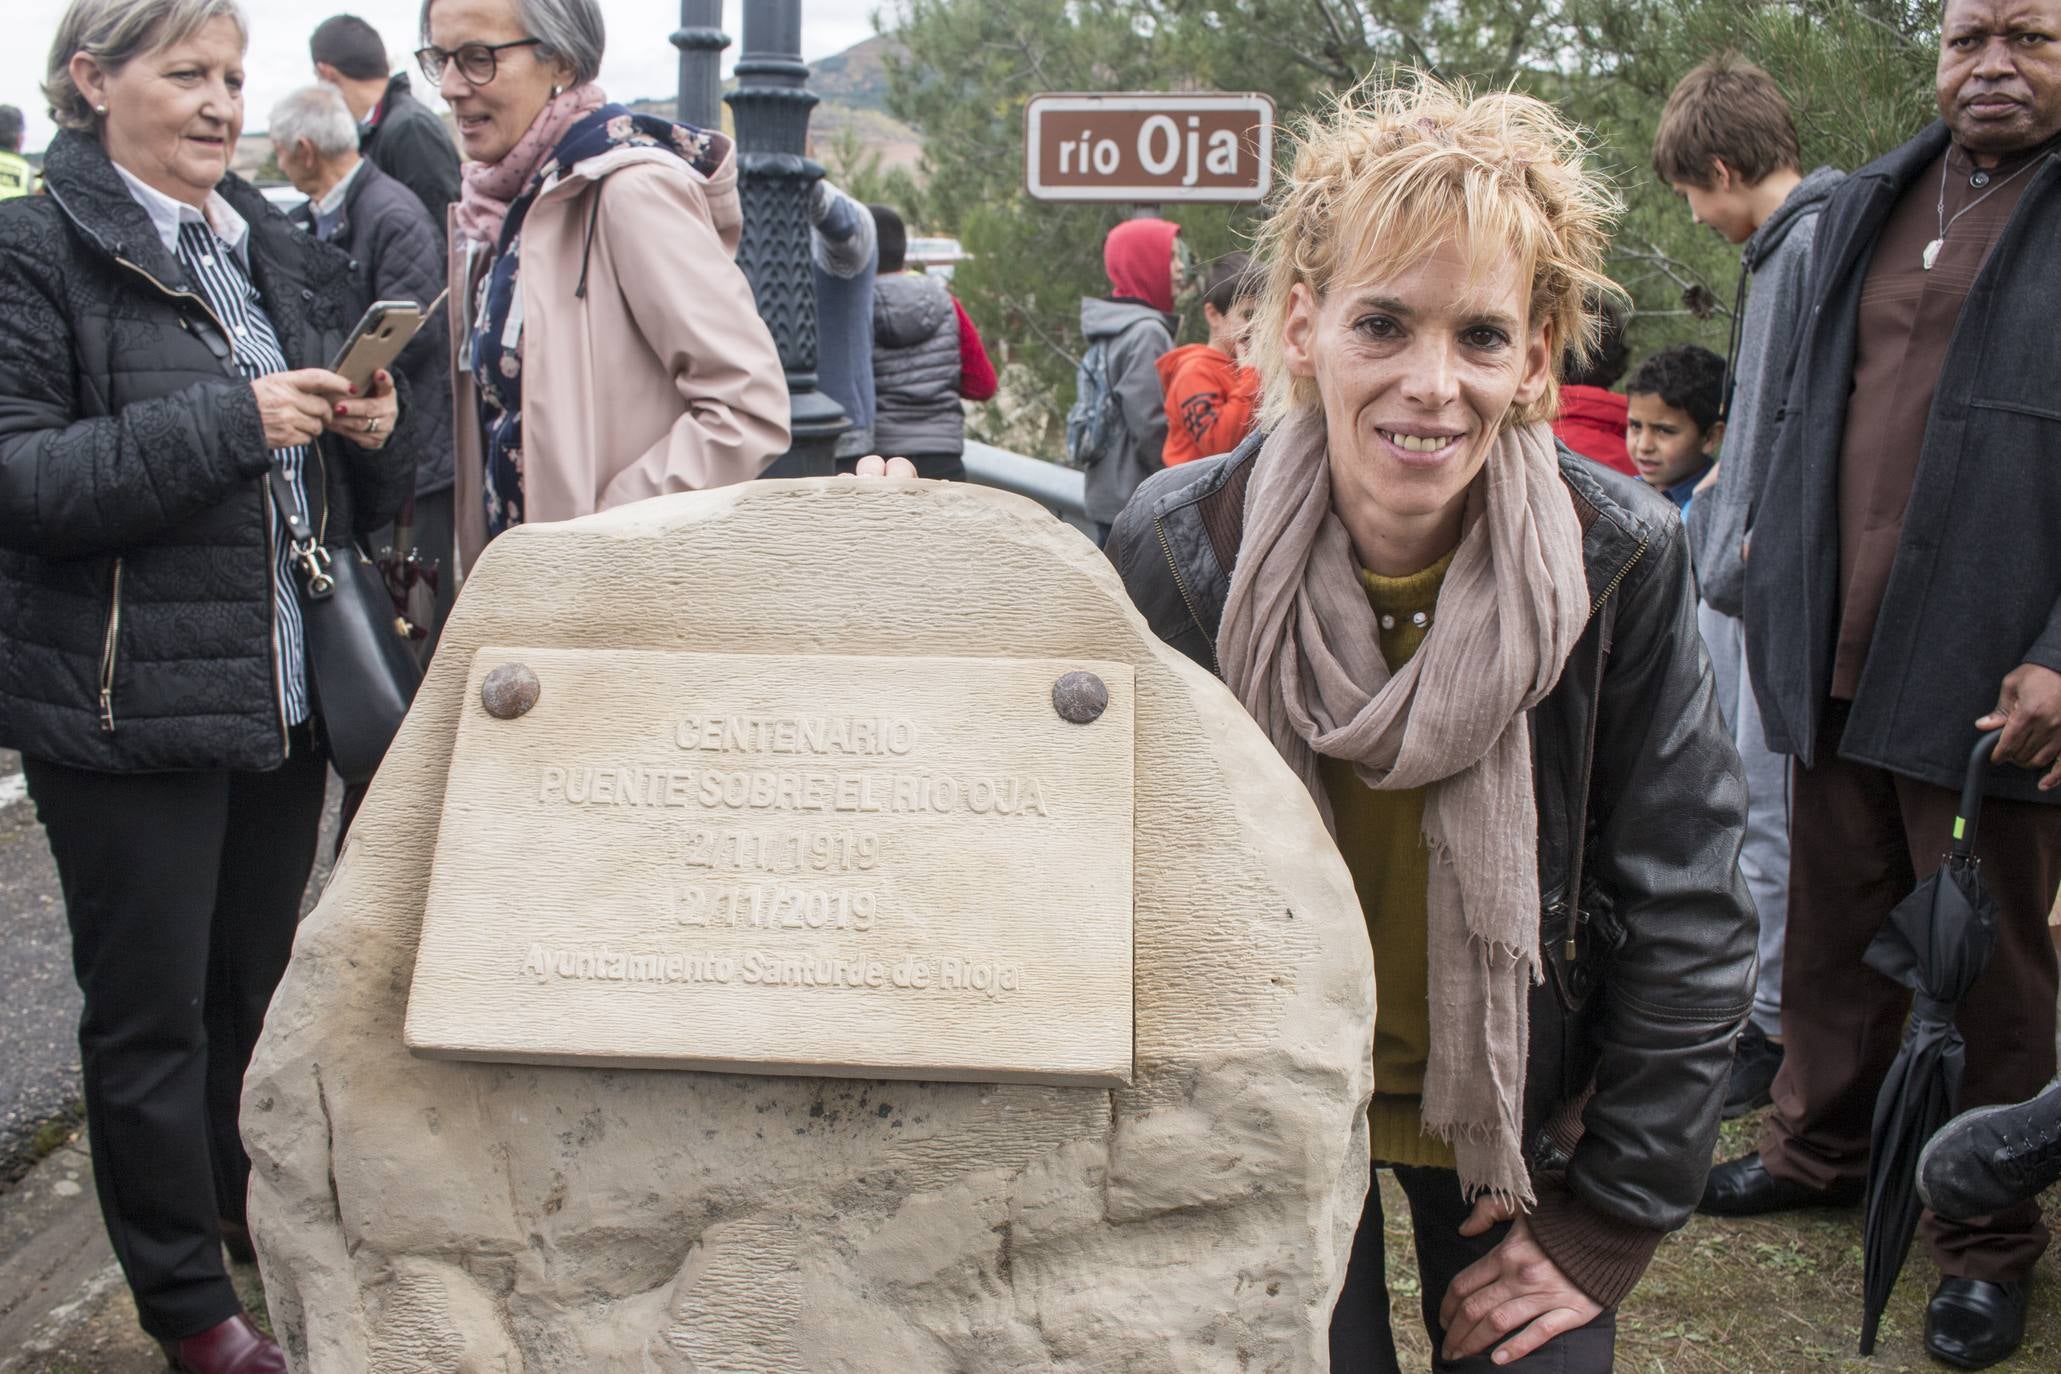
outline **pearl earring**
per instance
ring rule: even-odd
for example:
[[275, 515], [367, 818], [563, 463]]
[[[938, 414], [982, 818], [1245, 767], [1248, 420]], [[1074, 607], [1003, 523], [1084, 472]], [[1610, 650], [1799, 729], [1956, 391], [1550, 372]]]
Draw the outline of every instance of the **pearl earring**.
[[552, 96], [554, 99], [562, 94], [563, 87], [555, 84], [552, 88]]
[[104, 104], [94, 106], [95, 111], [98, 115], [105, 116], [108, 112], [108, 107]]

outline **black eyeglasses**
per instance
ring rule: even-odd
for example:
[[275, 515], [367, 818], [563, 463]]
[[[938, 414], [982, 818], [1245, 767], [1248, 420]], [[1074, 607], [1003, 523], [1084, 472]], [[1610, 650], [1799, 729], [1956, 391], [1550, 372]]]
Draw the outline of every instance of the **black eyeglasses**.
[[498, 71], [498, 53], [508, 49], [539, 45], [543, 40], [533, 37], [499, 44], [467, 43], [454, 50], [448, 51], [432, 46], [419, 49], [414, 55], [426, 80], [432, 84], [440, 84], [448, 65], [455, 60], [462, 76], [470, 85], [483, 86], [492, 82]]

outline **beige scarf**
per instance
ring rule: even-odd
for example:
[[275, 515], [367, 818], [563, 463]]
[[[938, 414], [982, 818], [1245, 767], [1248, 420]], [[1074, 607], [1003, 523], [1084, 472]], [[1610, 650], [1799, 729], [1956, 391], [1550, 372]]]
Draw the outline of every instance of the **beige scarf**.
[[1424, 837], [1433, 854], [1427, 899], [1431, 1038], [1422, 1098], [1424, 1130], [1452, 1144], [1464, 1192], [1529, 1205], [1534, 1201], [1520, 1143], [1530, 986], [1540, 977], [1536, 806], [1527, 711], [1549, 693], [1584, 627], [1588, 607], [1581, 534], [1544, 424], [1502, 433], [1467, 500], [1462, 539], [1441, 587], [1431, 631], [1401, 672], [1391, 675], [1379, 649], [1378, 628], [1347, 532], [1331, 508], [1331, 485], [1322, 417], [1290, 420], [1265, 440], [1247, 496], [1245, 532], [1217, 642], [1226, 680], [1332, 821], [1317, 762], [1319, 754], [1351, 761], [1366, 784], [1379, 789], [1426, 789]]

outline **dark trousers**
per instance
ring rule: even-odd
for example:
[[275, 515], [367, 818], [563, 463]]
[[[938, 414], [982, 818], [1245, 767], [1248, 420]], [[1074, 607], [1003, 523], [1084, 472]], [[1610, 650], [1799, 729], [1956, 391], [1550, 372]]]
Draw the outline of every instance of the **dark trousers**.
[[90, 1147], [98, 1196], [112, 1247], [133, 1290], [144, 1330], [161, 1339], [177, 1339], [205, 1330], [242, 1310], [224, 1267], [217, 1218], [243, 1221], [249, 1166], [236, 1127], [241, 1086], [270, 998], [288, 962], [300, 904], [316, 851], [326, 767], [302, 728], [287, 762], [275, 772], [98, 773], [25, 757], [24, 774], [60, 874], [83, 1005], [79, 1034]]
[[[397, 550], [404, 555], [412, 550], [438, 569], [426, 639], [415, 642], [414, 652], [421, 665], [426, 669], [457, 594], [454, 489], [447, 487], [440, 491], [414, 495], [409, 549]], [[364, 538], [363, 545], [376, 555], [396, 545], [397, 526], [389, 523]]]
[[418, 645], [419, 656], [426, 669], [457, 594], [454, 497], [452, 487], [441, 491], [417, 496], [415, 500], [415, 525], [416, 547], [438, 566], [438, 580], [435, 592], [434, 617], [428, 638]]
[[[1438, 1358], [1446, 1334], [1437, 1317], [1448, 1289], [1460, 1272], [1489, 1253], [1511, 1229], [1506, 1222], [1470, 1239], [1458, 1233], [1473, 1208], [1463, 1198], [1457, 1173], [1450, 1169], [1399, 1167], [1392, 1169], [1409, 1202], [1419, 1272], [1422, 1321], [1430, 1338], [1435, 1374], [1473, 1374], [1477, 1371], [1514, 1370], [1537, 1374], [1610, 1374], [1614, 1356], [1615, 1312], [1608, 1309], [1587, 1326], [1561, 1335], [1522, 1360], [1499, 1366], [1491, 1362], [1492, 1349], [1456, 1362]], [[1386, 1280], [1382, 1201], [1377, 1178], [1372, 1182], [1352, 1248], [1345, 1284], [1333, 1314], [1329, 1332], [1333, 1374], [1399, 1374]]]
[[[1816, 767], [1794, 768], [1789, 923], [1786, 939], [1782, 1020], [1786, 1058], [1773, 1086], [1774, 1109], [1760, 1144], [1770, 1174], [1818, 1187], [1865, 1176], [1876, 1096], [1900, 1044], [1911, 993], [1863, 964], [1862, 955], [1893, 907], [1937, 868], [1951, 841], [1957, 793], [1837, 757], [1848, 706], [1833, 702], [1818, 744]], [[2057, 965], [2045, 922], [2061, 876], [2061, 807], [1991, 799], [1983, 802], [1976, 846], [1982, 883], [1998, 905], [1995, 953], [1955, 1018], [1968, 1044], [1960, 1107], [2015, 1102], [2036, 1095], [2054, 1074]], [[2012, 1281], [2027, 1276], [2049, 1240], [2036, 1203], [2028, 1202], [1992, 1218], [1955, 1223], [1926, 1212], [1921, 1225], [1935, 1261], [1946, 1275], [1988, 1281]]]

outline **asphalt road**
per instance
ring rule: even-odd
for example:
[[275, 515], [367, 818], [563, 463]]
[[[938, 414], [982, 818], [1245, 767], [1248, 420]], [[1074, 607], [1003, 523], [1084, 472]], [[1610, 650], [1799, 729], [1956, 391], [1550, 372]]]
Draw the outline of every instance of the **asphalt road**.
[[[17, 754], [0, 750], [0, 1190], [13, 1180], [34, 1147], [38, 1131], [73, 1110], [80, 1097], [76, 1028], [81, 1000], [70, 967], [70, 941], [56, 872], [32, 802], [27, 799]], [[325, 877], [340, 792], [333, 775], [321, 856], [302, 910], [310, 909]]]
[[18, 755], [0, 750], [0, 1185], [12, 1177], [42, 1125], [67, 1112], [80, 1097], [76, 1029], [80, 1000], [70, 967], [70, 943], [55, 869], [32, 803], [27, 799]]

